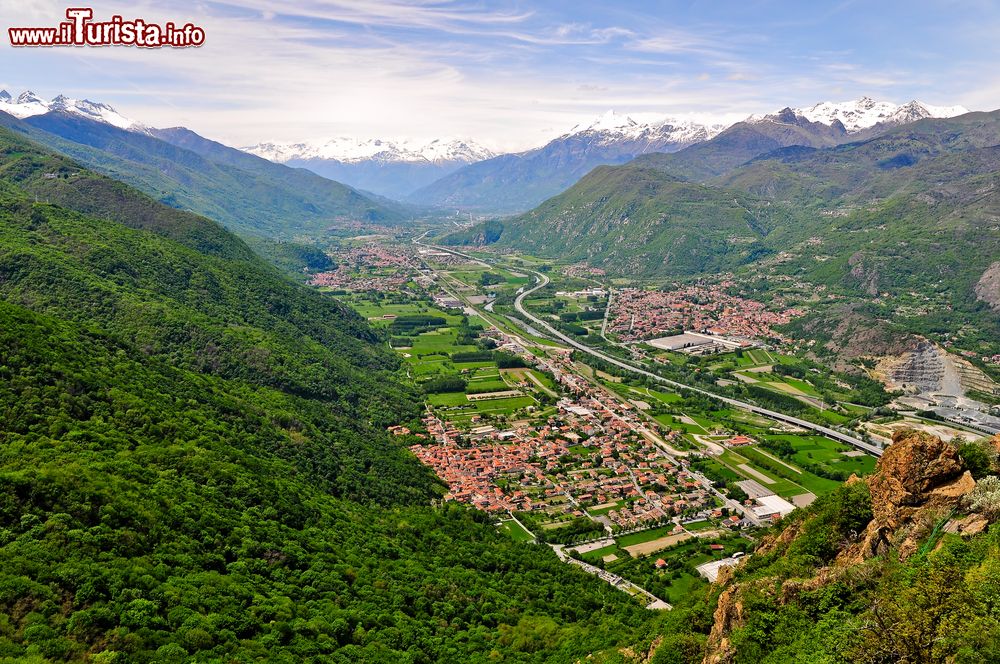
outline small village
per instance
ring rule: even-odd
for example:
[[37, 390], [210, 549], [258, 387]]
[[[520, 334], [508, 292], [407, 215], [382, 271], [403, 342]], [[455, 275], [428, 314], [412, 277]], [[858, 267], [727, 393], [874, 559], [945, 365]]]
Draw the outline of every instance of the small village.
[[396, 251], [383, 244], [371, 242], [359, 247], [348, 248], [337, 254], [338, 263], [334, 269], [314, 274], [309, 281], [312, 285], [334, 290], [369, 291], [386, 293], [402, 290], [410, 280], [409, 272], [414, 266], [413, 258], [409, 254]]
[[554, 413], [542, 419], [518, 421], [503, 431], [489, 424], [459, 428], [429, 408], [423, 422], [435, 444], [413, 445], [412, 452], [450, 486], [446, 499], [463, 502], [490, 513], [525, 512], [542, 514], [542, 527], [556, 528], [567, 519], [586, 517], [602, 524], [607, 533], [636, 530], [688, 519], [725, 518], [724, 525], [736, 528], [752, 523], [727, 509], [707, 480], [685, 467], [672, 445], [682, 432], [668, 429], [642, 417], [635, 406], [573, 372], [568, 360], [560, 357], [539, 360], [510, 341], [505, 347], [519, 350], [557, 380], [566, 396], [559, 400]]
[[803, 311], [793, 308], [773, 310], [763, 303], [732, 295], [727, 292], [734, 284], [726, 280], [713, 284], [695, 284], [676, 287], [670, 290], [649, 290], [634, 288], [615, 290], [609, 313], [608, 330], [624, 342], [633, 342], [683, 330], [742, 339], [784, 339], [772, 327], [790, 322], [793, 318], [803, 315]]

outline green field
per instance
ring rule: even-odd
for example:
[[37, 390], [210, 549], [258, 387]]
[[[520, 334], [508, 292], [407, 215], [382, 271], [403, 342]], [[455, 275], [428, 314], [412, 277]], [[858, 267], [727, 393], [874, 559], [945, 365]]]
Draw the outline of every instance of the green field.
[[429, 303], [419, 302], [394, 303], [382, 302], [375, 302], [365, 298], [356, 296], [344, 296], [339, 298], [348, 304], [363, 317], [376, 320], [370, 321], [375, 325], [387, 325], [392, 321], [380, 319], [384, 315], [392, 315], [423, 314], [432, 313], [437, 314], [441, 311]]
[[687, 413], [683, 413], [695, 423], [685, 422], [680, 419], [682, 415], [674, 415], [666, 414], [653, 416], [655, 420], [669, 428], [683, 431], [686, 433], [692, 433], [702, 435], [706, 435], [721, 425], [712, 421], [702, 415]]
[[622, 548], [646, 542], [670, 535], [674, 527], [672, 523], [671, 525], [651, 529], [629, 534], [616, 538], [617, 545]]
[[715, 473], [722, 477], [727, 483], [746, 479], [743, 475], [720, 463], [711, 457], [707, 457], [697, 462], [705, 466]]
[[711, 521], [707, 520], [686, 524], [682, 524], [685, 529], [692, 532], [698, 532], [704, 530], [709, 530], [717, 527], [717, 525]]
[[[778, 495], [785, 498], [805, 493], [809, 491], [798, 481], [793, 482], [781, 476], [777, 473], [769, 469], [765, 469], [749, 457], [751, 452], [744, 456], [742, 448], [739, 453], [730, 449], [717, 458], [732, 470], [747, 479], [755, 480], [763, 486]], [[771, 481], [766, 482], [752, 473], [746, 471], [739, 466], [745, 465], [767, 478]], [[794, 474], [789, 470], [789, 475]]]
[[[740, 454], [749, 459], [755, 468], [771, 476], [777, 476], [799, 485], [818, 496], [834, 490], [841, 482], [819, 477], [798, 467], [799, 473], [787, 467], [781, 462], [794, 466], [796, 465], [785, 460], [777, 461], [776, 455], [771, 454], [772, 458], [767, 457], [765, 452], [752, 447], [740, 448]], [[785, 495], [770, 485], [766, 485], [780, 495]], [[793, 493], [789, 495], [797, 495]]]
[[[707, 581], [699, 575], [693, 574], [685, 570], [681, 572], [677, 578], [672, 579], [667, 592], [661, 594], [665, 595], [660, 598], [671, 604], [678, 604], [700, 586], [707, 584]], [[693, 564], [700, 564], [707, 561], [691, 559]]]
[[626, 501], [621, 500], [610, 506], [598, 509], [587, 509], [588, 513], [592, 515], [598, 516], [606, 514], [610, 511], [620, 509], [624, 505]]
[[602, 560], [604, 556], [614, 554], [620, 557], [629, 555], [620, 549], [618, 545], [612, 543], [611, 545], [582, 554], [581, 557], [588, 562], [595, 563]]
[[503, 521], [500, 526], [500, 530], [508, 534], [513, 540], [520, 542], [530, 542], [534, 540], [534, 536], [515, 521], [511, 519]]
[[766, 437], [770, 440], [787, 440], [796, 451], [792, 461], [799, 464], [818, 464], [828, 469], [863, 475], [873, 472], [876, 464], [876, 459], [869, 455], [853, 457], [846, 457], [841, 453], [853, 451], [852, 447], [838, 443], [820, 436], [776, 435]]

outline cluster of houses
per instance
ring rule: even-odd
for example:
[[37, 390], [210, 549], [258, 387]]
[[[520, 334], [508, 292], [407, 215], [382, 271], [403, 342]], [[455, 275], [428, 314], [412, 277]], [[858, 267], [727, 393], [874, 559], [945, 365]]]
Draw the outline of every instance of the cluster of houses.
[[626, 342], [652, 338], [672, 331], [687, 330], [714, 335], [749, 339], [780, 338], [773, 326], [787, 323], [803, 313], [795, 308], [771, 310], [763, 303], [731, 295], [727, 291], [733, 284], [727, 280], [716, 284], [704, 285], [698, 284], [682, 286], [666, 291], [628, 288], [616, 291], [611, 305], [608, 330]]
[[399, 291], [410, 281], [410, 275], [417, 269], [412, 257], [402, 252], [396, 252], [376, 243], [369, 243], [362, 246], [349, 249], [338, 253], [336, 257], [337, 265], [333, 270], [318, 273], [312, 276], [310, 281], [313, 285], [345, 290], [390, 292]]
[[567, 358], [536, 359], [525, 352], [525, 357], [556, 378], [565, 396], [557, 403], [555, 412], [538, 421], [520, 421], [507, 430], [475, 423], [460, 428], [429, 409], [423, 422], [434, 445], [415, 445], [412, 450], [422, 462], [432, 467], [450, 487], [446, 499], [467, 503], [488, 512], [517, 511], [543, 511], [557, 519], [567, 515], [597, 518], [610, 528], [628, 530], [654, 525], [682, 515], [706, 514], [716, 505], [712, 492], [651, 440], [653, 436], [664, 441], [674, 440], [681, 432], [664, 430], [641, 419], [631, 404], [573, 373]]

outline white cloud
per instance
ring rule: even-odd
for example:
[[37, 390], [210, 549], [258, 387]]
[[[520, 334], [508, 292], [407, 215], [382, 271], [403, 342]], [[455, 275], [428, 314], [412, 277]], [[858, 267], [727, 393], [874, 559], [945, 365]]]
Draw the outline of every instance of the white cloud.
[[[97, 9], [99, 15], [192, 21], [205, 27], [208, 39], [203, 49], [150, 51], [130, 48], [18, 50], [0, 47], [0, 70], [10, 83], [50, 95], [62, 93], [108, 101], [130, 116], [156, 126], [182, 125], [235, 146], [267, 140], [299, 140], [343, 135], [426, 138], [451, 136], [475, 138], [497, 149], [525, 149], [611, 108], [631, 113], [696, 113], [706, 118], [733, 119], [786, 106], [806, 106], [828, 96], [871, 94], [902, 101], [918, 93], [905, 85], [916, 79], [903, 67], [864, 67], [851, 49], [819, 50], [791, 58], [774, 57], [766, 37], [726, 26], [677, 27], [643, 19], [625, 25], [620, 20], [573, 20], [489, 2], [475, 4], [424, 0], [308, 0], [294, 4], [272, 0], [236, 0], [223, 4], [192, 4], [112, 0]], [[65, 12], [65, 3], [54, 0], [0, 0], [0, 9], [9, 25], [54, 25]], [[971, 104], [970, 97], [996, 99], [995, 86], [968, 84], [982, 93], [928, 102], [991, 106], [987, 101]]]

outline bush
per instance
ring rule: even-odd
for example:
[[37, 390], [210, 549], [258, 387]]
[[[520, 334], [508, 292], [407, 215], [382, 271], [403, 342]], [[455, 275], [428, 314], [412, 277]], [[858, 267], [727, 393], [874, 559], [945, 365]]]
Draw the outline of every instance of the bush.
[[467, 386], [467, 382], [459, 376], [443, 376], [430, 379], [421, 386], [426, 394], [441, 393], [464, 392]]
[[499, 369], [510, 368], [523, 368], [528, 367], [526, 363], [519, 355], [504, 351], [497, 351], [493, 353], [493, 359]]

